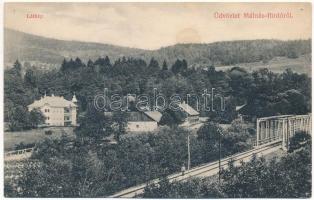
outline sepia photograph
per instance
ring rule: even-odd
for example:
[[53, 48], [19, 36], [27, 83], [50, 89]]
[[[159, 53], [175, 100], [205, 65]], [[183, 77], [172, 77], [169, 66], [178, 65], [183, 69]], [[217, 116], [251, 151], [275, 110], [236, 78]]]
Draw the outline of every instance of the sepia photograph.
[[3, 2], [3, 9], [3, 164], [3, 198], [128, 198], [187, 199], [248, 198], [312, 198], [312, 121], [311, 116], [312, 86], [312, 2], [302, 2], [139, 2]]

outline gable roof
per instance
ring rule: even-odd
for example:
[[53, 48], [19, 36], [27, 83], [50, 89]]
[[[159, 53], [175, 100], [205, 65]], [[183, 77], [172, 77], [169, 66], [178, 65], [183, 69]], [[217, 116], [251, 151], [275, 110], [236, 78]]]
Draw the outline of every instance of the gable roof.
[[177, 105], [181, 108], [181, 109], [187, 113], [187, 114], [192, 116], [199, 115], [199, 112], [198, 112], [190, 106], [184, 102], [180, 104]]
[[160, 112], [156, 111], [147, 111], [143, 113], [147, 114], [146, 115], [152, 119], [157, 122], [160, 122], [162, 115]]
[[128, 112], [127, 119], [127, 121], [133, 122], [144, 121], [153, 121], [153, 119], [152, 119], [146, 115], [145, 116], [144, 112], [139, 112], [133, 111], [135, 112]]
[[139, 112], [129, 112], [128, 114], [127, 121], [153, 121], [160, 122], [162, 115], [160, 112], [156, 111], [149, 111], [143, 112], [137, 111]]
[[43, 97], [39, 100], [35, 100], [32, 104], [28, 105], [28, 107], [33, 108], [38, 108], [44, 106], [46, 104], [47, 104], [52, 107], [77, 107], [77, 105], [72, 102], [65, 99], [61, 96], [62, 97], [56, 96], [47, 96]]
[[240, 106], [236, 106], [236, 111], [239, 111], [247, 105], [246, 103]]

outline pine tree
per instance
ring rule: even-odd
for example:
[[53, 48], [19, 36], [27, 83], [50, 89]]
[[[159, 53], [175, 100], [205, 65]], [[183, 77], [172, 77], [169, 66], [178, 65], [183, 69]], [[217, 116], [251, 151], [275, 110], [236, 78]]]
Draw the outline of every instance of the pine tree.
[[187, 62], [184, 58], [182, 61], [182, 71], [186, 71], [188, 67]]
[[84, 67], [84, 63], [82, 62], [80, 58], [77, 57], [74, 62], [75, 62], [75, 66], [73, 67], [77, 68]]
[[180, 72], [182, 64], [182, 61], [178, 59], [177, 59], [175, 63], [173, 64], [171, 69], [174, 74], [178, 74]]
[[87, 67], [90, 68], [92, 68], [94, 65], [93, 61], [92, 61], [89, 59], [87, 63]]
[[25, 84], [34, 88], [35, 87], [36, 87], [37, 82], [37, 78], [34, 73], [33, 70], [29, 69], [28, 69], [25, 74], [24, 76], [24, 80]]
[[22, 68], [22, 67], [21, 63], [17, 60], [16, 60], [13, 66], [13, 69], [18, 76], [21, 76], [22, 72], [21, 74]]
[[150, 62], [148, 67], [149, 73], [153, 74], [157, 73], [160, 69], [158, 61], [153, 58], [151, 58]]
[[105, 65], [107, 66], [111, 66], [111, 64], [110, 60], [108, 56], [106, 56], [104, 62]]
[[167, 65], [166, 60], [163, 61], [162, 70], [168, 70], [168, 66]]
[[68, 64], [65, 58], [64, 59], [61, 65], [61, 71], [65, 71], [66, 70], [68, 65], [66, 64]]

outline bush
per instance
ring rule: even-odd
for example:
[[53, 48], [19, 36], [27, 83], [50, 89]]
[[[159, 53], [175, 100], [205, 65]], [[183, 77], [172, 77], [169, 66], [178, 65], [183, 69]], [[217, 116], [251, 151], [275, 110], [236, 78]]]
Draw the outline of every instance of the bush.
[[294, 151], [309, 145], [311, 145], [311, 135], [310, 135], [305, 132], [301, 131], [302, 132], [296, 132], [296, 134], [290, 139], [289, 144], [288, 152], [294, 152]]

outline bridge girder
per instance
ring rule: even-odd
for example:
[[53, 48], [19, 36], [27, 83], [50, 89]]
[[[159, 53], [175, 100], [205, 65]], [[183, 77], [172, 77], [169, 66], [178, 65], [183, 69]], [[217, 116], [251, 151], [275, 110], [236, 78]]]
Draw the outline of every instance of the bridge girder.
[[287, 150], [289, 143], [290, 138], [294, 136], [297, 131], [303, 131], [311, 135], [311, 114], [306, 115], [286, 115], [266, 117], [257, 119], [256, 128], [256, 146], [278, 140], [282, 141], [282, 148]]

